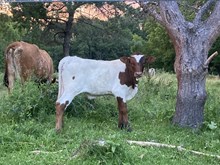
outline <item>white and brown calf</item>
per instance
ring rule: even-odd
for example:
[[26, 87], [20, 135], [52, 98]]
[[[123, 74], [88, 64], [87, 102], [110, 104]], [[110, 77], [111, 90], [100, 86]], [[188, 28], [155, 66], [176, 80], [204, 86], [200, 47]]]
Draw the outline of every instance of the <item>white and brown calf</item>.
[[111, 61], [107, 61], [84, 59], [75, 56], [73, 57], [68, 56], [62, 59], [59, 64], [59, 90], [57, 99], [56, 104], [56, 129], [57, 131], [61, 130], [63, 121], [63, 115], [64, 111], [74, 98], [76, 96], [81, 93], [86, 93], [90, 97], [94, 97], [102, 95], [112, 95], [116, 97], [118, 104], [119, 115], [118, 124], [118, 128], [128, 127], [128, 118], [126, 101], [130, 100], [134, 97], [138, 90], [138, 79], [143, 75], [144, 64], [149, 62], [151, 58], [146, 57], [143, 55], [133, 55], [129, 57], [122, 57], [119, 59]]

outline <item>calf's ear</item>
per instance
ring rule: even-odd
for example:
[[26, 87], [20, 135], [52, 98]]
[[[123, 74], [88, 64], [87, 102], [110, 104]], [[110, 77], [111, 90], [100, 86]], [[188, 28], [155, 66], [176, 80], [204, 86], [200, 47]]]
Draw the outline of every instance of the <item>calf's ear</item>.
[[130, 61], [130, 57], [129, 57], [124, 56], [119, 59], [124, 63], [129, 63]]
[[152, 63], [157, 59], [153, 56], [147, 56], [146, 59], [146, 63], [148, 64]]

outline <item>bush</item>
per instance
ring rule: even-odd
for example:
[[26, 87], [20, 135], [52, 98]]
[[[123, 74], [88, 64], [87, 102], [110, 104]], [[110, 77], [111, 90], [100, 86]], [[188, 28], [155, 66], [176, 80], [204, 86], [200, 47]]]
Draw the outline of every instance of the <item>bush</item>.
[[214, 130], [220, 126], [219, 116], [220, 114], [219, 102], [220, 98], [218, 91], [219, 90], [220, 82], [218, 78], [214, 79], [216, 78], [209, 77], [207, 80], [207, 100], [205, 105], [204, 116], [204, 123], [206, 127], [207, 128], [213, 130]]
[[[144, 77], [140, 80], [139, 85], [139, 89], [138, 93], [132, 101], [127, 103], [130, 104], [134, 105], [137, 107], [134, 109], [139, 109], [143, 112], [142, 116], [146, 117], [146, 119], [152, 118], [156, 118], [165, 120], [169, 119], [168, 120], [172, 118], [175, 109], [176, 87], [176, 80], [174, 76], [174, 75], [167, 73], [162, 72], [155, 76], [150, 78], [148, 77]], [[135, 115], [137, 114], [133, 114], [131, 116]]]
[[84, 141], [83, 141], [79, 148], [73, 153], [73, 157], [80, 156], [82, 160], [83, 159], [94, 159], [100, 163], [98, 164], [125, 164], [122, 162], [126, 161], [130, 162], [132, 165], [134, 160], [130, 159], [129, 155], [126, 155], [126, 150], [124, 146], [119, 143], [109, 140], [102, 140], [94, 141], [90, 140], [86, 140]]
[[11, 117], [10, 118], [16, 121], [20, 121], [32, 118], [35, 118], [39, 120], [44, 120], [44, 119], [47, 114], [54, 113], [55, 111], [55, 104], [57, 93], [57, 84], [50, 85], [46, 84], [43, 84], [39, 85], [33, 82], [26, 82], [24, 86], [21, 87], [21, 85], [17, 83], [16, 84], [11, 94], [6, 96], [4, 99], [2, 96], [0, 104], [1, 109], [0, 111], [2, 115], [6, 115]]

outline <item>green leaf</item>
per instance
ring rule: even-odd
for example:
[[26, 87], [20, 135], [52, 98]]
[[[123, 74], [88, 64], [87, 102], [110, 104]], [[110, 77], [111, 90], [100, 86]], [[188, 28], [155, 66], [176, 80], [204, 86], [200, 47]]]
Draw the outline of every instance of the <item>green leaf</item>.
[[111, 149], [112, 153], [115, 153], [116, 147], [117, 146], [112, 146]]

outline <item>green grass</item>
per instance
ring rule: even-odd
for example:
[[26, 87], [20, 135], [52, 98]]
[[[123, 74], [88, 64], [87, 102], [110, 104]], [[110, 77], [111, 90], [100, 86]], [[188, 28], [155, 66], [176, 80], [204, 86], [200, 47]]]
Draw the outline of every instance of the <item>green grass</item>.
[[[92, 165], [101, 164], [144, 165], [149, 164], [174, 165], [194, 165], [219, 164], [220, 160], [212, 157], [196, 155], [185, 151], [179, 151], [175, 149], [151, 147], [142, 147], [134, 145], [129, 145], [125, 140], [130, 140], [149, 141], [181, 146], [187, 149], [194, 150], [206, 153], [220, 155], [220, 132], [219, 128], [220, 124], [219, 116], [220, 110], [219, 106], [220, 100], [220, 83], [218, 79], [208, 78], [207, 83], [207, 102], [205, 106], [205, 119], [204, 126], [200, 132], [194, 132], [189, 129], [180, 128], [172, 125], [170, 121], [175, 109], [176, 93], [177, 88], [175, 75], [165, 73], [161, 73], [149, 80], [145, 77], [142, 78], [139, 85], [139, 91], [135, 98], [128, 102], [129, 118], [133, 131], [129, 132], [117, 128], [117, 122], [118, 118], [116, 101], [113, 97], [109, 96], [100, 97], [93, 101], [89, 101], [82, 95], [78, 96], [68, 108], [64, 117], [64, 128], [60, 134], [56, 134], [54, 129], [55, 125], [55, 103], [57, 92], [57, 86], [42, 86], [39, 88], [34, 84], [30, 82], [23, 88], [17, 85], [12, 95], [8, 96], [6, 88], [0, 85], [0, 119], [1, 123], [0, 132], [0, 164], [5, 165], [36, 165]], [[98, 141], [106, 141], [104, 146], [97, 145]], [[35, 152], [40, 151], [40, 153]]]

